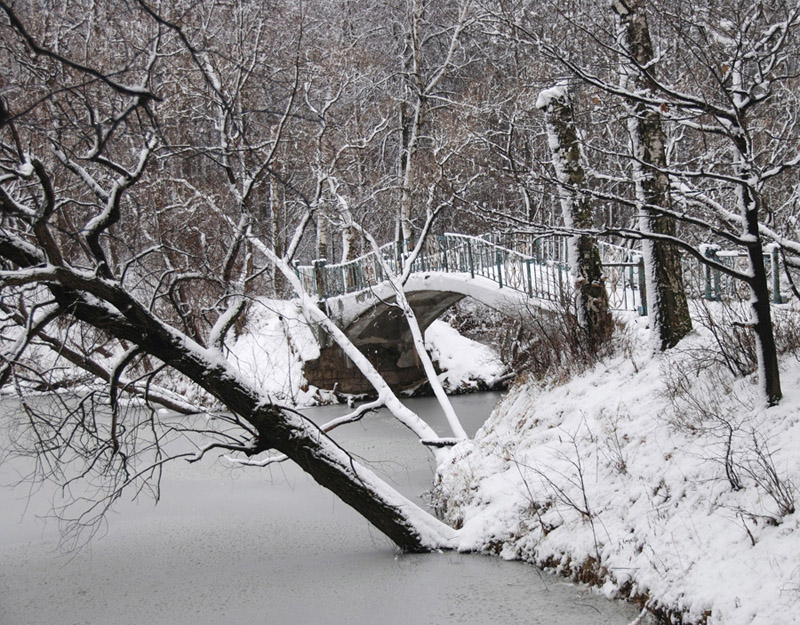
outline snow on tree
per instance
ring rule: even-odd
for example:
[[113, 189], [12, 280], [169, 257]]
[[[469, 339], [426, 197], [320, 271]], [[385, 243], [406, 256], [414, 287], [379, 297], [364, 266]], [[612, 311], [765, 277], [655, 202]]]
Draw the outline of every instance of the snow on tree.
[[[336, 444], [313, 422], [275, 401], [245, 377], [228, 357], [227, 339], [264, 271], [253, 252], [266, 253], [290, 279], [294, 274], [287, 261], [296, 251], [311, 213], [307, 210], [296, 225], [296, 235], [281, 258], [254, 236], [254, 203], [267, 188], [268, 169], [282, 141], [295, 101], [297, 71], [288, 71], [290, 80], [279, 101], [281, 113], [263, 128], [260, 142], [250, 142], [246, 115], [238, 115], [261, 58], [238, 64], [238, 77], [222, 71], [188, 42], [191, 24], [179, 26], [163, 15], [137, 14], [142, 32], [121, 29], [108, 55], [89, 56], [87, 64], [77, 64], [35, 43], [60, 88], [50, 83], [9, 93], [3, 120], [2, 228], [0, 244], [3, 326], [3, 380], [20, 392], [28, 420], [19, 443], [38, 459], [45, 477], [68, 484], [83, 479], [103, 486], [72, 520], [90, 527], [125, 489], [156, 488], [162, 465], [178, 456], [196, 461], [215, 448], [251, 458], [272, 449], [289, 458], [360, 513], [405, 551], [420, 551], [452, 547], [453, 531], [388, 486]], [[37, 78], [27, 69], [25, 47], [48, 37], [29, 33], [20, 16], [3, 3], [2, 8], [12, 24], [3, 27], [12, 46], [11, 60], [19, 85]], [[170, 128], [159, 121], [177, 105], [198, 112], [204, 129], [183, 146], [168, 142]], [[384, 403], [423, 438], [437, 439], [432, 429], [403, 405], [378, 376], [375, 380]], [[135, 56], [139, 63], [108, 74], [131, 77], [132, 87], [111, 79], [86, 87], [84, 79], [106, 74], [96, 66]], [[35, 385], [52, 390], [69, 383], [73, 400], [27, 401], [24, 392]], [[204, 171], [181, 170], [181, 155], [194, 152], [214, 155]], [[195, 389], [186, 399], [162, 391], [159, 382], [177, 376]], [[179, 432], [197, 445], [194, 452], [170, 456], [164, 445]], [[78, 385], [57, 376], [65, 357], [90, 375]], [[191, 76], [175, 93], [159, 81], [171, 70]], [[316, 323], [327, 323], [320, 310], [300, 291], [301, 304]], [[161, 418], [163, 405], [189, 415], [177, 425]], [[128, 410], [122, 399], [126, 392], [145, 399], [139, 410]], [[216, 198], [202, 192], [207, 179], [223, 183]], [[122, 17], [111, 8], [109, 14], [94, 15], [113, 24]], [[92, 46], [98, 43], [90, 31], [75, 30]], [[150, 90], [151, 84], [174, 97], [172, 102]], [[143, 42], [148, 55], [133, 54]], [[106, 383], [102, 392], [91, 378]]]
[[[591, 199], [584, 189], [584, 172], [581, 162], [581, 150], [573, 118], [567, 82], [563, 82], [540, 93], [536, 102], [536, 107], [545, 111], [549, 144], [552, 155], [552, 160], [558, 182], [564, 223], [568, 229], [580, 230], [591, 230], [593, 226]], [[575, 234], [568, 239], [570, 269], [575, 279], [578, 324], [586, 331], [590, 345], [596, 348], [608, 338], [612, 330], [612, 323], [600, 254], [595, 237], [588, 234]]]
[[[632, 141], [637, 200], [640, 204], [639, 226], [643, 233], [656, 233], [674, 237], [676, 231], [675, 219], [657, 210], [671, 208], [670, 180], [666, 172], [666, 141], [661, 123], [659, 110], [650, 108], [640, 101], [628, 100], [629, 111], [628, 123]], [[669, 242], [645, 237], [642, 242], [645, 265], [650, 323], [662, 350], [673, 346], [691, 330], [691, 321], [687, 299], [684, 288], [679, 250]], [[641, 0], [633, 0], [627, 3], [617, 2], [612, 5], [620, 20], [620, 39], [627, 56], [623, 62], [622, 73], [628, 90], [635, 93], [652, 92], [655, 78], [654, 55], [644, 4]]]

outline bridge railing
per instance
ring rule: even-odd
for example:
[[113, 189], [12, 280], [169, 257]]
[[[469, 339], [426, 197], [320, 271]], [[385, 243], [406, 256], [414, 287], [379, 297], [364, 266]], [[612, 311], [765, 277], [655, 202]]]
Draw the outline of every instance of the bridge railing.
[[448, 260], [451, 271], [483, 277], [497, 283], [500, 288], [508, 288], [524, 293], [528, 296], [551, 301], [558, 301], [570, 292], [567, 264], [558, 252], [552, 252], [561, 248], [560, 242], [546, 241], [542, 243], [535, 241], [527, 248], [535, 253], [531, 255], [498, 244], [489, 237], [478, 237], [449, 233], [439, 238], [439, 246], [443, 250], [442, 257]]
[[[305, 291], [323, 299], [361, 291], [375, 286], [389, 279], [374, 251], [353, 259], [342, 263], [328, 264], [325, 259], [317, 260], [311, 265], [298, 265], [295, 269]], [[388, 243], [379, 248], [379, 253], [391, 271], [396, 273], [401, 267], [395, 243]]]
[[[749, 287], [742, 281], [734, 278], [717, 269], [701, 263], [692, 258], [684, 258], [683, 271], [688, 296], [697, 299], [705, 299], [711, 301], [719, 301], [731, 299], [747, 300], [750, 296]], [[766, 271], [772, 303], [784, 303], [787, 299], [784, 295], [784, 271], [779, 248], [775, 246], [767, 246], [764, 252], [764, 266]], [[749, 272], [749, 259], [745, 251], [737, 250], [725, 250], [717, 246], [707, 245], [702, 248], [705, 256], [726, 266], [744, 273]]]
[[[508, 237], [491, 236], [479, 237], [450, 233], [428, 238], [412, 265], [412, 272], [439, 272], [469, 274], [471, 278], [479, 276], [497, 283], [500, 288], [508, 288], [525, 294], [529, 297], [550, 301], [561, 301], [570, 295], [572, 288], [568, 270], [566, 236], [548, 237], [519, 236], [513, 241]], [[404, 267], [405, 257], [394, 242], [381, 247], [376, 255], [375, 251], [343, 263], [329, 264], [323, 259], [308, 265], [295, 267], [306, 291], [322, 299], [361, 291], [378, 285], [388, 278], [378, 257], [378, 253], [390, 271], [397, 275]], [[643, 282], [638, 274], [639, 268], [637, 262], [629, 262], [631, 250], [605, 244], [601, 250], [612, 262], [608, 264], [611, 303], [614, 308], [634, 310], [641, 306], [642, 297], [636, 293]], [[500, 241], [509, 243], [514, 248], [501, 245]]]
[[[531, 289], [520, 289], [546, 299], [556, 299], [551, 296], [553, 282], [559, 283], [559, 297], [570, 296], [571, 284], [562, 279], [569, 269], [568, 236], [564, 235], [537, 236], [529, 233], [503, 233], [480, 237], [506, 249], [512, 249], [522, 254], [533, 264], [531, 281], [535, 286]], [[613, 244], [600, 240], [598, 244], [609, 294], [611, 309], [635, 311], [645, 315], [647, 311], [644, 271], [641, 253], [634, 249]], [[547, 273], [547, 266], [558, 268]], [[563, 290], [565, 285], [569, 285], [569, 289]], [[537, 290], [542, 292], [537, 295]]]
[[[569, 276], [567, 236], [560, 235], [540, 237], [528, 234], [493, 234], [480, 237], [451, 233], [428, 237], [412, 265], [412, 272], [439, 272], [469, 274], [472, 278], [479, 276], [497, 283], [500, 288], [509, 288], [546, 301], [563, 301], [572, 294], [572, 283]], [[394, 241], [360, 257], [343, 263], [328, 264], [323, 260], [295, 268], [306, 291], [322, 299], [361, 291], [374, 287], [388, 279], [383, 264], [396, 276], [401, 272], [408, 258]], [[599, 247], [612, 309], [648, 312], [644, 268], [641, 251], [600, 241]], [[745, 284], [686, 256], [683, 261], [684, 279], [689, 297], [716, 300], [729, 298], [746, 299], [749, 295]], [[776, 249], [765, 252], [765, 261], [775, 302], [782, 302], [780, 256]], [[705, 251], [706, 255], [733, 268], [744, 269], [748, 260], [743, 252], [728, 251], [708, 246]]]

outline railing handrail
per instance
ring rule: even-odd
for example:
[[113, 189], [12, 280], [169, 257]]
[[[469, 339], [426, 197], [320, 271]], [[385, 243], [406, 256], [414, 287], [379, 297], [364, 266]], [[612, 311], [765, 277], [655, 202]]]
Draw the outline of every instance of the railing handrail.
[[[365, 259], [374, 257], [376, 252], [373, 250], [355, 258], [337, 263], [327, 263], [327, 259], [318, 259], [326, 261], [326, 267], [331, 268], [339, 268], [358, 263]], [[389, 242], [379, 247], [377, 252], [381, 252], [385, 249], [390, 249], [396, 245], [396, 242]], [[297, 265], [297, 269], [313, 269], [314, 265]]]
[[[564, 295], [571, 287], [565, 275], [569, 268], [566, 242], [570, 236], [566, 234], [537, 235], [533, 234], [509, 235], [504, 233], [479, 236], [448, 232], [425, 241], [412, 263], [412, 272], [469, 273], [472, 278], [479, 276], [493, 280], [502, 288], [506, 287], [526, 293], [530, 297], [553, 300]], [[297, 275], [308, 281], [305, 287], [322, 299], [363, 291], [387, 280], [384, 266], [378, 259], [388, 264], [390, 272], [406, 266], [409, 256], [401, 251], [399, 242], [393, 241], [351, 260], [330, 264], [321, 259], [310, 265], [296, 265]], [[607, 283], [620, 290], [624, 309], [646, 313], [645, 281], [641, 250], [598, 241], [604, 268], [622, 271], [618, 276], [607, 276]], [[719, 276], [719, 270], [698, 264], [699, 272], [692, 266], [686, 283], [688, 288], [701, 291], [706, 299], [721, 299], [723, 293], [736, 295], [737, 283], [726, 276]], [[779, 260], [773, 250], [765, 250], [765, 257], [770, 257], [769, 270], [772, 276], [773, 301], [782, 302]], [[505, 236], [518, 238], [512, 244], [519, 243], [530, 250], [536, 245], [536, 256], [523, 252], [495, 241]], [[718, 259], [736, 259], [744, 255], [738, 250], [725, 250], [709, 245]]]
[[[442, 236], [449, 238], [464, 239], [490, 245], [496, 249], [516, 254], [529, 259], [534, 259], [534, 257], [490, 241], [484, 237], [489, 235], [478, 236], [449, 232], [445, 232]], [[372, 250], [355, 258], [337, 263], [328, 263], [326, 258], [325, 262], [327, 268], [341, 268], [356, 264], [376, 255], [376, 251]], [[613, 244], [599, 240], [598, 245], [602, 248], [616, 250], [628, 254], [642, 255], [639, 250]], [[531, 241], [543, 241], [558, 238], [566, 240], [571, 235], [559, 234], [531, 235]], [[397, 247], [398, 243], [395, 240], [384, 244], [378, 248], [378, 252], [382, 254]], [[313, 264], [297, 265], [297, 269], [313, 269]], [[732, 252], [739, 255], [738, 251]], [[719, 252], [724, 253], [724, 249]]]

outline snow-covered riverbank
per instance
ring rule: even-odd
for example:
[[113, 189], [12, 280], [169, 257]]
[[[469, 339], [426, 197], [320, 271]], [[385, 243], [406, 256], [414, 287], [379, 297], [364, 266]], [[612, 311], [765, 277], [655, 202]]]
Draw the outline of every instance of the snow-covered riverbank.
[[709, 337], [698, 331], [664, 355], [647, 349], [647, 332], [635, 323], [626, 351], [557, 386], [522, 380], [506, 397], [474, 439], [456, 446], [451, 462], [441, 468], [437, 494], [447, 520], [462, 529], [461, 549], [498, 553], [504, 558], [524, 560], [600, 586], [607, 596], [631, 598], [672, 615], [675, 622], [735, 625], [794, 623], [800, 595], [800, 525], [793, 509], [800, 475], [800, 365], [794, 355], [782, 359], [784, 399], [778, 407], [762, 408], [752, 378], [736, 379], [709, 360]]

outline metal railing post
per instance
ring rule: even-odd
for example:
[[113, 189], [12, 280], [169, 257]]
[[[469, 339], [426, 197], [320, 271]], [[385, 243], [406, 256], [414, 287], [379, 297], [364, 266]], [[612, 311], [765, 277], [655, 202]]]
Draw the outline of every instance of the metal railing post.
[[640, 313], [641, 316], [646, 316], [648, 313], [647, 292], [646, 283], [645, 267], [644, 258], [640, 258], [637, 266], [638, 270], [638, 279], [639, 285], [641, 306]]
[[[705, 298], [709, 301], [721, 301], [720, 286], [720, 271], [714, 268], [709, 265], [705, 265]], [[705, 251], [704, 255], [708, 258], [720, 262], [717, 253], [717, 248], [713, 246], [708, 246]]]
[[474, 263], [472, 249], [470, 238], [466, 240], [467, 245], [468, 259], [471, 278], [475, 278]]
[[526, 265], [526, 270], [528, 282], [528, 295], [531, 299], [533, 296], [533, 284], [530, 264], [534, 261], [531, 259], [526, 259], [525, 263]]
[[500, 250], [496, 250], [496, 256], [497, 276], [498, 280], [499, 288], [503, 288], [502, 265], [503, 261], [502, 254]]

